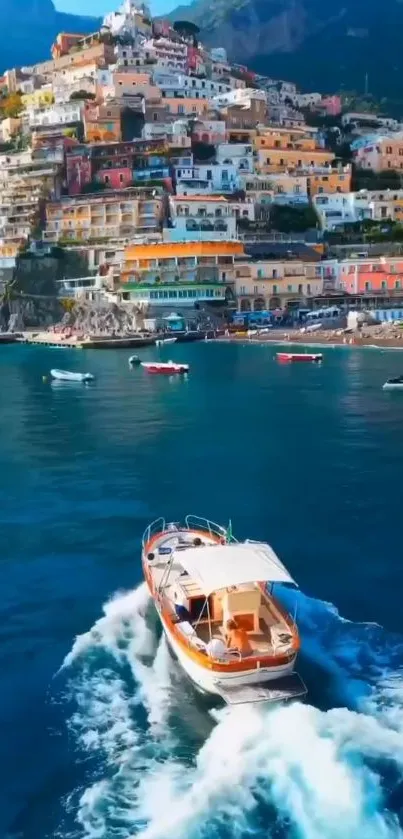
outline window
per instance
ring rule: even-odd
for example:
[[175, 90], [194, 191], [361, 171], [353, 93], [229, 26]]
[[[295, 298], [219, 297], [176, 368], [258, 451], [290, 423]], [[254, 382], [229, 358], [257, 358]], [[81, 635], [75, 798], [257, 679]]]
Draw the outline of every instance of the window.
[[257, 272], [257, 278], [259, 279], [263, 278], [264, 274], [263, 269], [258, 269]]
[[272, 278], [276, 278], [277, 280], [278, 274], [277, 269], [273, 269], [272, 272]]
[[371, 287], [371, 283], [368, 281], [366, 281], [365, 284], [365, 290], [366, 292], [370, 291]]
[[254, 287], [254, 294], [258, 294], [258, 287], [256, 284]]
[[277, 294], [278, 292], [278, 287], [275, 283], [273, 286], [273, 294]]
[[105, 184], [109, 184], [110, 182], [110, 177], [107, 175], [105, 175], [104, 178], [104, 182]]
[[302, 284], [299, 284], [298, 287], [298, 293], [301, 294], [302, 294], [303, 290], [303, 288]]
[[400, 280], [396, 280], [395, 283], [395, 289], [400, 289], [401, 287], [401, 282]]
[[386, 149], [386, 153], [388, 154], [392, 154], [392, 148], [391, 146], [387, 146]]
[[246, 288], [245, 286], [241, 286], [240, 289], [240, 293], [241, 295], [245, 295], [246, 293]]
[[291, 293], [293, 292], [293, 287], [292, 285], [288, 285], [287, 287], [287, 291]]
[[184, 107], [181, 103], [179, 106], [178, 104], [178, 114], [184, 114]]
[[309, 282], [307, 285], [307, 293], [308, 295], [311, 294], [311, 286]]
[[385, 280], [384, 279], [381, 283], [381, 286], [382, 290], [386, 290], [387, 286], [387, 284]]

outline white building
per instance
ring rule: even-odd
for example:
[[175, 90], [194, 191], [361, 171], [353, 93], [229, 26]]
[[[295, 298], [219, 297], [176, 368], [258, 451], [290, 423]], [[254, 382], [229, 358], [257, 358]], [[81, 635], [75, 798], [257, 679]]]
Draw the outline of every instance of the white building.
[[247, 109], [251, 107], [251, 100], [258, 100], [267, 103], [267, 95], [265, 91], [261, 90], [257, 90], [250, 88], [246, 88], [242, 89], [236, 89], [226, 93], [217, 96], [212, 99], [212, 107], [217, 108], [222, 108], [232, 106], [238, 106]]
[[191, 139], [188, 135], [187, 131], [187, 127], [182, 120], [175, 120], [174, 122], [168, 123], [162, 123], [146, 122], [143, 128], [142, 135], [143, 139], [147, 140], [160, 139], [172, 146], [185, 149], [191, 148]]
[[217, 146], [216, 155], [217, 162], [223, 165], [233, 165], [239, 174], [253, 173], [254, 169], [253, 149], [251, 145], [240, 143], [222, 143]]
[[196, 196], [171, 196], [170, 201], [170, 213], [173, 227], [165, 232], [165, 236], [174, 241], [215, 240], [225, 240], [238, 238], [237, 227], [237, 219], [246, 218], [253, 221], [255, 217], [255, 207], [252, 201], [241, 202], [228, 199], [223, 196]]
[[64, 103], [54, 104], [47, 108], [28, 108], [26, 111], [30, 128], [32, 129], [37, 127], [68, 124], [80, 122], [82, 119], [82, 114], [84, 105], [83, 101], [78, 100], [74, 100]]
[[195, 195], [227, 192], [233, 192], [239, 188], [239, 178], [237, 170], [234, 165], [211, 164], [202, 164], [197, 166], [187, 167], [175, 167], [176, 189], [178, 195]]
[[212, 99], [219, 94], [231, 91], [231, 86], [220, 81], [217, 81], [192, 77], [182, 73], [167, 72], [166, 68], [159, 68], [154, 70], [153, 75], [154, 84], [160, 88], [163, 98], [173, 98], [178, 97], [208, 99]]
[[125, 0], [117, 11], [106, 14], [102, 25], [111, 31], [113, 35], [129, 35], [135, 38], [140, 34], [148, 37], [152, 31], [151, 22], [151, 14], [149, 8], [145, 3], [137, 4], [131, 0]]

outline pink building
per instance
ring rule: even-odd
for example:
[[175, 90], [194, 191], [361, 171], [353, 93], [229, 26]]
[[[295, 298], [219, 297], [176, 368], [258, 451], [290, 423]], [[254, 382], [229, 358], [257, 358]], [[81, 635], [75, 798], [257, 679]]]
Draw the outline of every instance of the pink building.
[[321, 109], [323, 109], [327, 115], [332, 116], [337, 116], [341, 113], [342, 107], [341, 96], [334, 95], [322, 98], [320, 105]]
[[131, 168], [127, 167], [118, 167], [114, 168], [101, 169], [97, 172], [96, 177], [97, 182], [104, 183], [107, 188], [115, 190], [125, 188], [131, 185], [133, 181], [133, 172]]

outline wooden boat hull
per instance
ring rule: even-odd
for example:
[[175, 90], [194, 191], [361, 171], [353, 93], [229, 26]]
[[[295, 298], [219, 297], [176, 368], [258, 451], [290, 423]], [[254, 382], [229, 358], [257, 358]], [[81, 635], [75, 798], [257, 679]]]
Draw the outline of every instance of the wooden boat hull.
[[167, 642], [173, 654], [184, 671], [198, 689], [207, 694], [222, 696], [222, 688], [236, 688], [259, 684], [277, 680], [293, 673], [296, 655], [290, 661], [283, 665], [266, 667], [259, 667], [241, 672], [217, 672], [201, 665], [187, 654], [172, 634], [160, 613], [160, 619]]

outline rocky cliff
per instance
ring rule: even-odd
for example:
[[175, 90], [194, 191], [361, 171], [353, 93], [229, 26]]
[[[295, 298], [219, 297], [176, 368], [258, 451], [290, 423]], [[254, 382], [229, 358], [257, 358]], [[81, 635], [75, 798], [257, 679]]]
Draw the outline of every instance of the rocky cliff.
[[247, 63], [259, 72], [278, 78], [292, 80], [305, 89], [333, 92], [340, 89], [364, 91], [366, 84], [374, 95], [402, 98], [401, 81], [403, 58], [400, 42], [403, 25], [403, 3], [397, 0], [329, 0], [325, 3], [314, 0], [196, 0], [190, 6], [178, 8], [170, 15], [171, 19], [190, 19], [200, 26], [202, 40], [209, 45], [226, 47], [230, 58], [240, 63]]
[[65, 14], [57, 11], [52, 0], [0, 0], [0, 72], [13, 67], [27, 65], [50, 58], [50, 47], [56, 35], [62, 31], [81, 32], [86, 33], [95, 31], [99, 26], [101, 21], [97, 18]]

